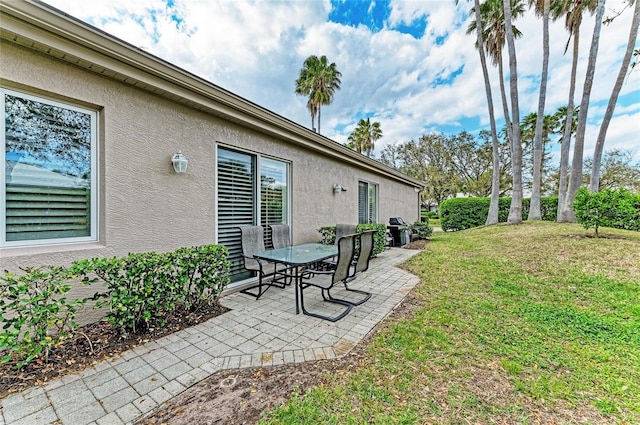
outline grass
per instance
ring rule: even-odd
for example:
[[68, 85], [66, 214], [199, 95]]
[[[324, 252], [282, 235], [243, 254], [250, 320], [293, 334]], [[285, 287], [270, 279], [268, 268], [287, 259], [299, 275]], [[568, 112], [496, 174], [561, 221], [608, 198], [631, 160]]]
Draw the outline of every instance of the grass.
[[604, 238], [591, 238], [577, 225], [550, 223], [526, 223], [519, 226], [500, 225], [452, 233], [436, 233], [425, 251], [408, 262], [404, 267], [421, 277], [421, 283], [414, 292], [416, 308], [389, 321], [369, 346], [365, 365], [302, 395], [296, 395], [286, 404], [266, 414], [261, 424], [327, 424], [522, 423], [606, 423], [625, 424], [640, 423], [640, 233], [604, 229]]
[[440, 219], [434, 219], [430, 218], [428, 223], [430, 227], [440, 227]]

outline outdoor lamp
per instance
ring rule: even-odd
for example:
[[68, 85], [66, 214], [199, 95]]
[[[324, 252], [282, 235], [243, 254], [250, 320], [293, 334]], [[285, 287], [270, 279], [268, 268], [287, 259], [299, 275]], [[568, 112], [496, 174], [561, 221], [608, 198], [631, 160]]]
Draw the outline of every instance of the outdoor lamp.
[[338, 194], [343, 191], [346, 191], [346, 189], [342, 187], [339, 183], [335, 183], [333, 187], [333, 190], [334, 194]]
[[184, 155], [183, 155], [180, 150], [179, 152], [173, 155], [171, 160], [174, 168], [175, 172], [181, 174], [186, 172], [187, 170], [188, 161]]

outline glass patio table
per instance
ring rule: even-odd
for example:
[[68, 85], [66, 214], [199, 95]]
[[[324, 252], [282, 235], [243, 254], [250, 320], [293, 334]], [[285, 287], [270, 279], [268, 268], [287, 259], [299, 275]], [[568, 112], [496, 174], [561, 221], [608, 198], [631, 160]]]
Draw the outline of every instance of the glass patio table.
[[302, 278], [301, 269], [315, 263], [338, 255], [338, 249], [337, 245], [328, 245], [316, 243], [305, 243], [307, 244], [296, 245], [280, 248], [256, 252], [252, 255], [259, 259], [275, 263], [286, 264], [294, 269], [296, 314], [299, 314], [299, 302], [298, 287]]

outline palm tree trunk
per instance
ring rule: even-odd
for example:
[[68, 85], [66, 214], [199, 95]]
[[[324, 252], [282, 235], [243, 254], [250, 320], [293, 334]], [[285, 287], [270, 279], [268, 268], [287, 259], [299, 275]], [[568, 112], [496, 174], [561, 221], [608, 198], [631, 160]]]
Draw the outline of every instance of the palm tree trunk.
[[488, 215], [485, 224], [488, 225], [497, 224], [499, 219], [499, 204], [500, 182], [500, 169], [499, 146], [496, 127], [492, 94], [483, 40], [481, 19], [480, 6], [480, 0], [475, 0], [474, 4], [476, 24], [477, 42], [482, 68], [488, 107], [492, 139], [493, 159], [492, 182], [490, 204]]
[[500, 83], [501, 99], [502, 100], [503, 112], [505, 119], [505, 124], [507, 132], [507, 137], [509, 142], [509, 146], [511, 146], [513, 141], [512, 126], [510, 115], [509, 106], [507, 99], [506, 93], [506, 89], [504, 83], [504, 73], [501, 54], [498, 63], [498, 67]]
[[542, 133], [546, 96], [546, 90], [548, 73], [549, 55], [549, 22], [550, 0], [544, 0], [543, 19], [543, 60], [536, 125], [534, 139], [533, 166], [533, 175], [532, 190], [528, 220], [541, 220], [541, 185], [542, 163], [543, 150]]
[[513, 178], [513, 190], [511, 203], [507, 223], [510, 224], [520, 224], [522, 220], [522, 151], [520, 131], [519, 104], [517, 78], [517, 61], [512, 23], [511, 0], [503, 0], [503, 4], [505, 15], [505, 26], [509, 57], [511, 106], [512, 116], [512, 137], [513, 135], [511, 154], [511, 158]]
[[322, 133], [321, 132], [320, 126], [321, 116], [321, 104], [318, 104], [318, 112], [317, 110], [318, 117], [317, 122], [318, 120], [318, 134]]
[[640, 23], [640, 0], [636, 0], [634, 12], [627, 46], [623, 60], [604, 116], [601, 125], [597, 139], [593, 157], [592, 170], [590, 180], [590, 190], [596, 193], [599, 189], [599, 180], [601, 163], [604, 143], [606, 135], [623, 82], [628, 69], [636, 40]]
[[567, 114], [565, 118], [565, 124], [561, 146], [560, 169], [558, 195], [557, 222], [562, 222], [562, 212], [564, 208], [567, 191], [567, 182], [568, 162], [570, 150], [573, 124], [575, 90], [579, 49], [579, 29], [577, 29], [573, 35], [573, 53], [571, 75], [570, 80], [569, 97], [567, 107]]
[[582, 183], [584, 142], [586, 128], [586, 124], [590, 95], [593, 84], [593, 80], [599, 44], [600, 33], [604, 11], [605, 0], [598, 0], [598, 5], [596, 11], [595, 25], [591, 44], [589, 57], [578, 118], [578, 124], [576, 132], [576, 138], [574, 147], [572, 165], [570, 175], [569, 183], [562, 213], [562, 221], [567, 222], [575, 222], [576, 220], [573, 208], [573, 202], [576, 194]]

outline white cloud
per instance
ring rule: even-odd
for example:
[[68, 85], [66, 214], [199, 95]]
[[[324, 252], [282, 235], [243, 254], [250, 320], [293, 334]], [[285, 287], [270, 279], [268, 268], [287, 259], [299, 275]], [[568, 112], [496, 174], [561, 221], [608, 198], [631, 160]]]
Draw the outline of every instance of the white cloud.
[[[311, 125], [305, 99], [294, 95], [294, 82], [305, 58], [311, 54], [326, 55], [342, 73], [342, 89], [336, 93], [334, 103], [322, 110], [322, 134], [343, 143], [359, 118], [366, 114], [381, 122], [384, 136], [377, 144], [377, 153], [387, 144], [418, 138], [423, 133], [445, 128], [473, 131], [488, 124], [484, 84], [473, 36], [465, 34], [468, 22], [462, 22], [471, 4], [467, 2], [393, 0], [389, 3], [390, 16], [383, 30], [373, 34], [366, 26], [349, 26], [327, 21], [331, 8], [330, 1], [292, 1], [173, 0], [171, 8], [161, 0], [48, 0], [47, 2], [124, 40], [302, 125]], [[628, 10], [612, 24], [603, 28], [590, 109], [585, 151], [588, 155], [609, 97], [628, 36], [631, 14]], [[515, 23], [525, 35], [517, 41], [521, 115], [536, 110], [541, 59], [541, 22], [530, 12]], [[546, 110], [551, 113], [567, 102], [572, 48], [564, 55], [567, 34], [560, 20], [551, 24], [551, 56]], [[627, 79], [620, 95], [636, 96], [631, 106], [618, 106], [607, 136], [606, 149], [638, 145], [640, 114], [640, 72], [634, 71]], [[579, 105], [594, 18], [585, 17], [581, 32], [581, 45], [575, 101]], [[409, 25], [420, 19], [427, 19], [425, 34], [421, 39], [390, 29], [402, 25]], [[496, 69], [490, 69], [496, 117], [501, 121], [502, 115]], [[453, 82], [437, 85], [434, 81], [443, 80], [460, 67], [464, 70]], [[619, 10], [623, 0], [609, 0], [608, 7]], [[474, 121], [476, 128], [464, 128]]]

